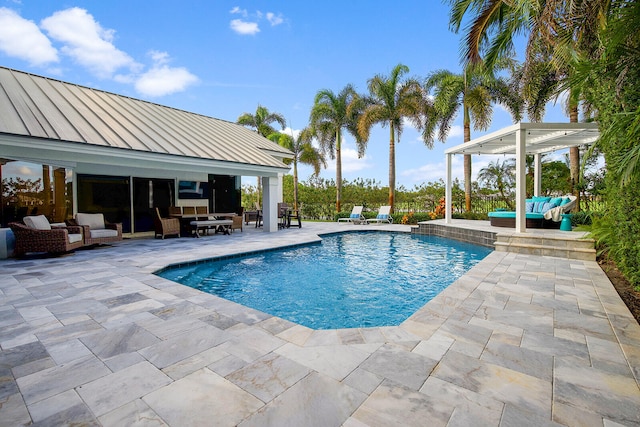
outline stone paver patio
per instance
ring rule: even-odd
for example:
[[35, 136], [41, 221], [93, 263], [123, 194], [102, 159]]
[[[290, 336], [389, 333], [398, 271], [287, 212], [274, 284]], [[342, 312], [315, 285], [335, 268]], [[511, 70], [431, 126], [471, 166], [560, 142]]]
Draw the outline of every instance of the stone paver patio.
[[249, 228], [228, 236], [217, 235], [198, 239], [136, 239], [55, 258], [0, 261], [0, 426], [36, 425], [171, 426], [449, 426], [640, 426], [640, 328], [596, 262], [494, 252], [402, 324], [394, 327], [315, 331], [157, 277], [152, 272], [171, 263], [316, 241], [319, 233], [369, 228], [408, 231], [408, 226], [359, 226], [329, 223], [304, 223], [303, 227], [268, 233]]

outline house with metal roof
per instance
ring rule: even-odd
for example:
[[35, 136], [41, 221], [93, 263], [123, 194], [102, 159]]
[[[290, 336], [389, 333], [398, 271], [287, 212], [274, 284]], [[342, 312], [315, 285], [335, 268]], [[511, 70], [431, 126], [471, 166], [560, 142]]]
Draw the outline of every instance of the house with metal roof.
[[[102, 212], [109, 221], [122, 223], [126, 232], [139, 232], [151, 230], [154, 209], [158, 206], [162, 211], [171, 206], [208, 206], [211, 212], [236, 212], [240, 210], [240, 176], [261, 176], [263, 185], [264, 227], [266, 231], [277, 230], [277, 204], [282, 198], [282, 177], [290, 168], [282, 161], [293, 156], [290, 151], [238, 124], [140, 100], [6, 68], [0, 66], [0, 165], [13, 161], [22, 161], [44, 166], [43, 180], [46, 203], [42, 208], [57, 222], [77, 212]], [[8, 222], [15, 213], [7, 208], [7, 200], [2, 200], [2, 223]]]

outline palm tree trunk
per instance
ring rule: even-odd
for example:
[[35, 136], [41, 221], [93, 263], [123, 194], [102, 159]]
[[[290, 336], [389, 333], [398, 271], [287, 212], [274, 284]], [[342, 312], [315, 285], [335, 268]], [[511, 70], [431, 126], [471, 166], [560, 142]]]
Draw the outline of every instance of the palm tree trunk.
[[389, 204], [391, 207], [391, 213], [395, 212], [394, 211], [395, 185], [395, 131], [394, 127], [393, 122], [390, 122], [390, 135], [389, 158]]
[[[465, 211], [470, 213], [471, 209], [471, 184], [472, 166], [471, 155], [465, 153], [464, 158], [464, 176], [465, 198]], [[469, 111], [467, 107], [463, 105], [464, 115], [464, 143], [471, 141], [470, 122]]]
[[341, 157], [341, 132], [338, 130], [336, 134], [336, 212], [341, 212], [341, 198], [342, 180]]
[[[570, 172], [571, 180], [571, 193], [577, 197], [576, 205], [574, 209], [580, 212], [580, 192], [578, 184], [580, 181], [580, 155], [578, 147], [571, 147], [569, 150]], [[570, 123], [578, 123], [578, 105], [571, 105], [569, 115]]]
[[294, 205], [293, 209], [298, 211], [298, 176], [297, 163], [296, 159], [294, 159], [293, 164], [293, 183], [294, 201]]

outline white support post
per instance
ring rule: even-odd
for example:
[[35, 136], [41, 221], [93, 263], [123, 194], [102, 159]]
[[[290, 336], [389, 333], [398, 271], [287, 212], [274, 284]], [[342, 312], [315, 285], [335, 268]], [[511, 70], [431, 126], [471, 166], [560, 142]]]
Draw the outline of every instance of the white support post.
[[541, 192], [541, 154], [535, 154], [534, 157], [534, 196], [540, 196]]
[[283, 180], [284, 174], [282, 173], [278, 173], [278, 186], [277, 190], [278, 198], [278, 202], [280, 203], [284, 202], [283, 195]]
[[278, 194], [278, 176], [274, 177], [262, 177], [263, 197], [262, 203], [263, 211], [263, 230], [266, 232], [273, 232], [278, 231], [278, 219], [277, 204], [280, 196]]
[[452, 165], [452, 154], [446, 154], [445, 159], [446, 178], [445, 185], [445, 223], [449, 225], [452, 221]]
[[515, 232], [522, 233], [526, 232], [526, 208], [525, 204], [526, 192], [526, 131], [521, 129], [516, 131], [516, 201], [516, 215]]

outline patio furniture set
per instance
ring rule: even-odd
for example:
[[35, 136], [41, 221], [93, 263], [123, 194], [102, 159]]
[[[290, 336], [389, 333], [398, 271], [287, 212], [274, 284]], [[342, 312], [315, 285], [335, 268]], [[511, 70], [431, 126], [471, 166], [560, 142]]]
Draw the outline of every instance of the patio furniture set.
[[215, 213], [217, 212], [208, 212], [207, 206], [175, 206], [169, 208], [169, 218], [163, 218], [156, 207], [156, 237], [160, 236], [163, 238], [168, 235], [189, 235], [195, 237], [199, 237], [212, 230], [228, 235], [235, 229], [243, 229], [242, 215], [238, 215], [233, 212]]
[[[572, 231], [570, 211], [574, 208], [577, 202], [577, 198], [572, 195], [557, 197], [535, 197], [525, 200], [526, 217], [526, 228], [534, 228], [557, 229], [564, 231]], [[497, 210], [488, 214], [491, 226], [515, 228], [516, 211]]]
[[64, 253], [82, 247], [106, 244], [122, 240], [122, 225], [105, 222], [103, 214], [99, 213], [92, 214], [84, 213], [77, 213], [75, 218], [64, 223], [50, 223], [45, 215], [25, 216], [22, 223], [16, 222], [8, 224], [15, 236], [14, 256], [22, 256], [28, 253], [43, 252], [56, 253]]

